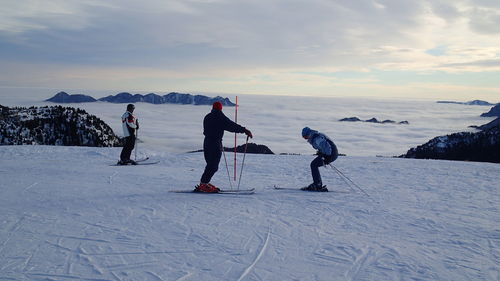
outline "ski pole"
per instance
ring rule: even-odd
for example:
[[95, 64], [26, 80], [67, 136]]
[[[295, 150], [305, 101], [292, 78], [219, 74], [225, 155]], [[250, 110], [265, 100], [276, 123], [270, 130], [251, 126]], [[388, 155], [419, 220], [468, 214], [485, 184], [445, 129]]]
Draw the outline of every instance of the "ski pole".
[[360, 186], [355, 183], [348, 177], [338, 169], [334, 166], [331, 164], [328, 165], [333, 169], [342, 177], [346, 179], [355, 186], [362, 192], [370, 198], [373, 199], [370, 195], [363, 190]]
[[224, 158], [226, 168], [228, 176], [228, 179], [230, 184], [231, 190], [233, 189], [232, 185], [231, 178], [228, 166], [226, 157], [223, 145], [222, 144], [221, 142], [221, 148]]
[[138, 131], [140, 130], [136, 129], [136, 135], [134, 149], [134, 161], [138, 160], [137, 159], [137, 155], [138, 141]]
[[238, 184], [237, 189], [238, 191], [240, 186], [242, 174], [243, 171], [245, 158], [248, 144], [249, 136], [247, 136], [245, 146], [243, 158], [242, 163], [240, 170], [240, 174]]
[[330, 165], [329, 164], [330, 168], [332, 168], [333, 172], [336, 172], [337, 174], [349, 188], [351, 192], [352, 191], [354, 192], [357, 190], [353, 189], [353, 188], [349, 182], [334, 169], [333, 169], [334, 168]]

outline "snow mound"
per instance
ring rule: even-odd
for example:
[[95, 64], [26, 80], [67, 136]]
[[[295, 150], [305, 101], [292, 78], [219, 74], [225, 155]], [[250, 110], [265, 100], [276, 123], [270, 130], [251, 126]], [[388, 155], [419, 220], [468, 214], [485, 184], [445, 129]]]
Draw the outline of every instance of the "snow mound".
[[95, 116], [87, 113], [85, 110], [59, 106], [32, 107], [28, 108], [20, 107], [9, 108], [0, 105], [0, 145], [14, 145], [31, 144], [77, 146], [121, 146], [120, 140], [114, 133], [110, 126]]

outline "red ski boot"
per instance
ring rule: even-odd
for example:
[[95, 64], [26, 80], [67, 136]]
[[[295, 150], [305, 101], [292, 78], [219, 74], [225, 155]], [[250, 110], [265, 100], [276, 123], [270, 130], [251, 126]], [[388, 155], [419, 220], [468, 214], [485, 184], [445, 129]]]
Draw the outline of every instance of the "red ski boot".
[[201, 192], [212, 193], [216, 193], [220, 191], [220, 189], [209, 183], [208, 184], [202, 183], [200, 183], [200, 184], [196, 186], [194, 192]]

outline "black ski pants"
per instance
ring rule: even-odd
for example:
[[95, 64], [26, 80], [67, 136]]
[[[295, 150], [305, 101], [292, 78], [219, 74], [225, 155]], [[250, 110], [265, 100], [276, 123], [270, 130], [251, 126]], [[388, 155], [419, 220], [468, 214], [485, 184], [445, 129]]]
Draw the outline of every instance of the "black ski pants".
[[209, 138], [205, 138], [203, 146], [204, 152], [204, 157], [206, 162], [206, 166], [203, 174], [200, 181], [202, 183], [209, 183], [214, 174], [217, 172], [219, 164], [222, 154], [222, 144], [221, 140], [214, 140]]
[[321, 176], [318, 168], [324, 165], [323, 157], [319, 156], [318, 156], [311, 162], [310, 166], [314, 184], [315, 184], [318, 186], [322, 185], [322, 181]]
[[322, 185], [322, 181], [321, 176], [319, 171], [319, 167], [330, 164], [331, 163], [337, 159], [338, 155], [339, 154], [335, 151], [334, 150], [334, 154], [330, 156], [319, 156], [314, 159], [311, 163], [310, 166], [313, 179], [313, 182], [318, 186]]
[[122, 150], [120, 157], [121, 161], [125, 161], [130, 160], [131, 153], [134, 148], [136, 139], [135, 135], [130, 135], [132, 136], [125, 137], [125, 143]]

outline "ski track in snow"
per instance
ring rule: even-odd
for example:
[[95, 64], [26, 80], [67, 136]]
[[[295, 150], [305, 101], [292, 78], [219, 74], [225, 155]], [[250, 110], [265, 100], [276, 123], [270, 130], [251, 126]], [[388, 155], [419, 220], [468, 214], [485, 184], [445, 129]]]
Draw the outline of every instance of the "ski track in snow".
[[114, 172], [110, 177], [109, 175], [109, 179], [108, 182], [110, 185], [113, 184], [113, 179], [117, 174], [118, 176], [118, 172]]
[[[204, 165], [202, 153], [149, 155], [161, 161], [158, 165], [121, 167], [107, 166], [119, 156], [120, 149], [30, 146], [13, 146], [0, 149], [0, 164], [6, 175], [0, 183], [0, 280], [273, 280], [500, 280], [500, 254], [500, 168], [499, 164], [361, 157], [340, 157], [334, 165], [368, 193], [369, 197], [345, 181], [332, 169], [320, 169], [323, 180], [333, 192], [319, 193], [273, 189], [272, 185], [284, 185], [297, 188], [310, 182], [309, 164], [314, 156], [300, 155], [278, 156], [247, 155], [241, 188], [256, 187], [256, 194], [227, 196], [172, 193], [167, 191], [190, 188], [196, 184]], [[222, 162], [213, 182], [224, 188], [228, 183]]]
[[242, 275], [238, 278], [238, 281], [244, 280], [244, 279], [251, 271], [264, 254], [268, 246], [270, 234], [270, 227], [269, 227], [265, 240], [264, 242], [263, 240], [263, 245], [258, 254], [252, 263], [248, 268], [246, 268]]
[[32, 184], [25, 188], [24, 191], [27, 191], [38, 184], [38, 182], [36, 182]]

